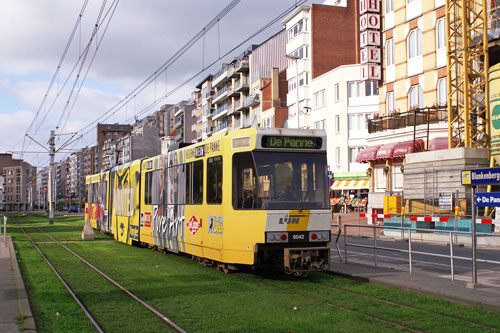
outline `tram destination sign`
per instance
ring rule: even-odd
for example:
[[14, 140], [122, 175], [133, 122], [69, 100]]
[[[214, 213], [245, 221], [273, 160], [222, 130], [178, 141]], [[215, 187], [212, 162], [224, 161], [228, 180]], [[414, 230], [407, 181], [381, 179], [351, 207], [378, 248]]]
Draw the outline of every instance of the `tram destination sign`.
[[488, 168], [486, 169], [464, 170], [463, 169], [461, 175], [461, 179], [462, 185], [481, 185], [496, 184], [500, 184], [500, 168]]
[[287, 136], [283, 136], [263, 135], [262, 138], [261, 144], [263, 148], [270, 148], [293, 149], [322, 149], [322, 137], [309, 137]]

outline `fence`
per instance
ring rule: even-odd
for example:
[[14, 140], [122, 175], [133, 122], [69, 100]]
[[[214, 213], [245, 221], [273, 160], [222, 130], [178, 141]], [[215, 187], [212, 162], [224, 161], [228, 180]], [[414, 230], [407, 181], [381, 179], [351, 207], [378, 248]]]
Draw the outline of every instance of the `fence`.
[[[472, 261], [472, 283], [477, 283], [477, 263], [486, 263], [500, 265], [500, 261], [481, 259], [477, 258], [476, 251], [476, 237], [480, 236], [484, 237], [499, 236], [491, 233], [475, 232], [475, 229], [471, 232], [456, 230], [432, 229], [390, 225], [372, 225], [350, 224], [343, 224], [344, 240], [344, 261], [348, 263], [348, 247], [353, 247], [373, 249], [373, 254], [374, 266], [377, 267], [377, 250], [381, 250], [404, 253], [408, 253], [409, 273], [413, 274], [413, 261], [412, 256], [416, 254], [430, 256], [434, 257], [449, 258], [450, 264], [450, 270], [451, 280], [455, 279], [454, 261], [459, 260]], [[450, 251], [449, 255], [428, 252], [416, 251], [412, 249], [412, 234], [419, 233], [437, 233], [449, 235], [447, 238], [450, 245]], [[389, 229], [393, 231], [401, 232], [401, 238], [404, 239], [407, 234], [408, 244], [408, 250], [378, 246], [377, 243], [377, 229]], [[367, 245], [351, 243], [347, 241], [348, 228], [369, 228], [373, 229], [373, 245]], [[454, 237], [461, 236], [471, 237], [472, 246], [471, 250], [472, 254], [471, 257], [455, 256], [453, 250]], [[386, 214], [384, 218], [391, 218], [390, 214]], [[338, 223], [339, 231], [343, 228]], [[371, 214], [372, 215], [384, 215], [384, 214]], [[371, 216], [375, 218], [379, 218], [379, 216]], [[424, 220], [429, 218], [423, 218], [422, 221], [425, 222]], [[340, 236], [337, 235], [337, 242]], [[419, 222], [417, 218], [414, 222]], [[430, 218], [438, 222], [435, 218]], [[338, 244], [336, 244], [337, 249], [338, 251]], [[489, 224], [487, 221], [485, 224]]]

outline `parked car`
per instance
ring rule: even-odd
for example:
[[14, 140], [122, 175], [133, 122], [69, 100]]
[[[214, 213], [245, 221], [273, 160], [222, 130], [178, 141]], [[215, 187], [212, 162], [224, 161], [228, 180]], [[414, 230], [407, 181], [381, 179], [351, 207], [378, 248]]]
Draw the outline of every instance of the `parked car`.
[[68, 210], [68, 212], [74, 212], [74, 213], [78, 212], [78, 207], [75, 205], [71, 205]]

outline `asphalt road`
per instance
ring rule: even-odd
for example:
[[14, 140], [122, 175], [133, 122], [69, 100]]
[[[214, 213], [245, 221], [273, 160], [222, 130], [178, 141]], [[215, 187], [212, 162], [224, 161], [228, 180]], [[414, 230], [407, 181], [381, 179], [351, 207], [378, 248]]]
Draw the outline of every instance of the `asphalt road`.
[[[373, 247], [374, 243], [373, 237], [367, 237], [347, 236], [347, 256], [348, 262], [369, 265], [375, 265], [375, 253], [377, 266], [400, 270], [409, 271], [409, 257], [408, 253], [409, 245], [407, 240], [396, 240], [377, 237], [376, 243], [378, 247], [398, 250], [402, 252], [383, 249], [364, 248], [352, 246], [352, 244]], [[451, 262], [449, 257], [441, 257], [412, 253], [412, 269], [414, 273], [425, 274], [451, 279]], [[500, 249], [481, 249], [477, 250], [477, 259], [496, 261], [498, 264], [478, 262], [477, 267], [478, 283], [488, 285], [500, 286]], [[455, 280], [470, 282], [472, 278], [472, 249], [462, 244], [454, 244], [453, 248]], [[448, 244], [434, 244], [412, 241], [412, 251], [449, 256], [450, 249]], [[340, 261], [335, 244], [335, 236], [332, 234], [332, 247], [331, 256], [333, 261]], [[340, 236], [338, 244], [343, 261], [346, 256], [343, 236]], [[459, 258], [467, 258], [468, 260]]]

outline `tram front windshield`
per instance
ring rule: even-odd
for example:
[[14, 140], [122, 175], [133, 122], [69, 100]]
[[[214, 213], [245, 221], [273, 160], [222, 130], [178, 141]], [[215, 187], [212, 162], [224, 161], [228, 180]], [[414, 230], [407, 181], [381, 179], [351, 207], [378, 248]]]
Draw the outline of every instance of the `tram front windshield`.
[[233, 206], [237, 209], [274, 209], [278, 210], [315, 209], [328, 209], [328, 185], [326, 165], [326, 153], [277, 152], [264, 151], [262, 152], [250, 152], [237, 154], [233, 156]]

